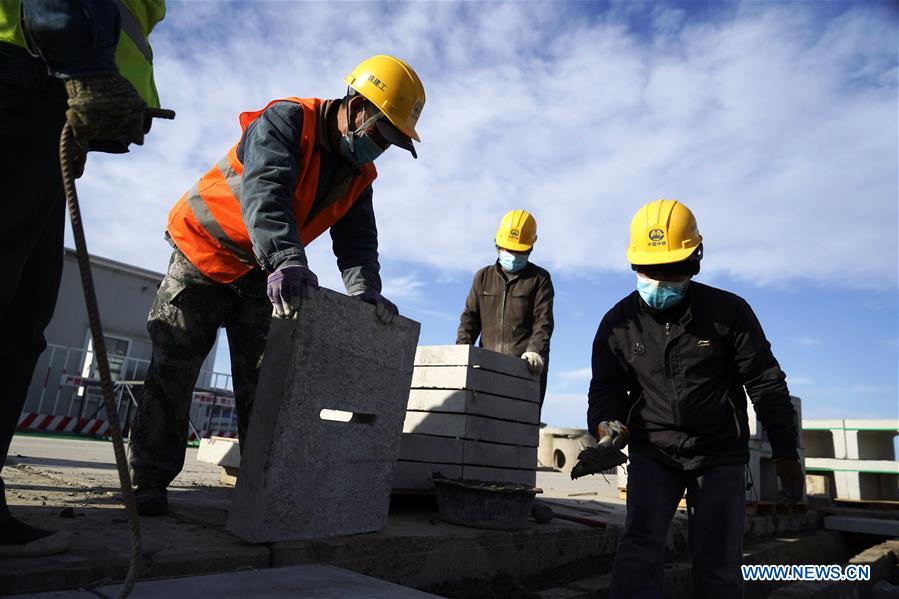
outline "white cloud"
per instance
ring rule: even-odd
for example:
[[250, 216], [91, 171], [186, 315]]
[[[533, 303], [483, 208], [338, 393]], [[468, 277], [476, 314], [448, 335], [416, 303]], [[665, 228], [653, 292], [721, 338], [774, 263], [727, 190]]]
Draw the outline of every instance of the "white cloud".
[[820, 345], [822, 341], [820, 338], [808, 336], [801, 336], [797, 337], [789, 337], [788, 340], [798, 345], [806, 347], [811, 347]]
[[592, 376], [592, 368], [583, 368], [581, 369], [565, 371], [554, 373], [556, 377], [567, 383], [589, 381]]
[[[767, 284], [786, 284], [803, 277], [860, 287], [896, 285], [897, 143], [895, 25], [876, 5], [862, 5], [826, 22], [816, 14], [816, 4], [749, 3], [729, 8], [721, 19], [696, 21], [687, 13], [654, 7], [650, 33], [634, 33], [626, 28], [628, 8], [618, 5], [603, 17], [586, 18], [576, 5], [529, 3], [472, 5], [460, 3], [358, 4], [296, 3], [248, 4], [172, 3], [168, 17], [153, 35], [159, 86], [164, 105], [179, 112], [175, 122], [156, 122], [146, 145], [127, 157], [92, 155], [80, 187], [92, 252], [158, 270], [165, 269], [168, 248], [161, 238], [171, 204], [238, 138], [237, 113], [262, 107], [271, 99], [289, 95], [333, 97], [343, 94], [342, 76], [365, 56], [383, 51], [398, 54], [417, 68], [429, 96], [420, 124], [420, 161], [393, 149], [380, 160], [375, 192], [383, 262], [398, 260], [434, 267], [449, 274], [470, 272], [483, 263], [500, 216], [512, 206], [531, 209], [539, 219], [541, 263], [556, 271], [625, 269], [623, 250], [630, 216], [642, 202], [664, 196], [683, 200], [697, 213], [707, 245], [706, 271]], [[321, 260], [331, 250], [328, 240], [312, 245]], [[378, 31], [378, 36], [359, 36], [357, 31]]]

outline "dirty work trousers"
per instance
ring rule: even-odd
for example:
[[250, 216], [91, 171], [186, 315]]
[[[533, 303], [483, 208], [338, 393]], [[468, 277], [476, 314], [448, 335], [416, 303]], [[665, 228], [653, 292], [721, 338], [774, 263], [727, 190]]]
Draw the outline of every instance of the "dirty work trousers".
[[214, 344], [220, 327], [225, 326], [229, 344], [240, 441], [245, 441], [252, 401], [258, 379], [272, 308], [266, 294], [266, 278], [262, 271], [255, 269], [233, 284], [220, 284], [206, 277], [176, 248], [148, 317], [148, 329], [152, 344], [152, 356], [130, 436], [129, 459], [133, 483], [139, 487], [166, 488], [180, 472], [184, 462], [192, 395], [202, 364]]
[[[0, 400], [0, 467], [5, 466], [8, 449], [24, 404], [36, 362], [46, 345], [43, 333], [53, 315], [62, 271], [65, 207], [59, 163], [59, 138], [65, 118], [66, 94], [61, 82], [46, 75], [46, 68], [40, 60], [32, 58], [16, 47], [0, 42], [0, 147], [4, 151], [0, 163], [0, 179], [3, 183], [0, 192], [0, 262], [3, 266], [3, 277], [0, 286], [0, 378], [3, 382], [3, 396]], [[0, 478], [0, 523], [10, 516], [6, 503], [3, 482]]]
[[723, 465], [695, 471], [685, 471], [669, 468], [650, 457], [632, 452], [628, 468], [627, 513], [625, 529], [616, 554], [610, 593], [612, 599], [646, 599], [662, 597], [665, 550], [668, 529], [678, 504], [686, 488], [688, 512], [688, 536], [692, 565], [692, 596], [697, 598], [726, 599], [742, 597], [742, 543], [745, 514], [745, 500], [744, 465]]

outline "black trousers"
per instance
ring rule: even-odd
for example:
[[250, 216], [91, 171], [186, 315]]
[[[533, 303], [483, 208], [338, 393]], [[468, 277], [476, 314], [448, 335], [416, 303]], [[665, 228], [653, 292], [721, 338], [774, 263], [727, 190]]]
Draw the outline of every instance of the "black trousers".
[[620, 540], [613, 570], [610, 596], [614, 599], [650, 599], [663, 597], [664, 562], [667, 533], [681, 496], [687, 491], [689, 548], [691, 553], [693, 597], [715, 599], [742, 598], [742, 544], [745, 515], [745, 498], [744, 465], [725, 465], [694, 471], [684, 471], [670, 468], [647, 456], [631, 452], [628, 472], [626, 529]]
[[[41, 61], [27, 56], [11, 45], [0, 43], [0, 146], [3, 158], [0, 162], [0, 203], [3, 215], [0, 219], [0, 264], [4, 265], [0, 288], [0, 378], [3, 382], [4, 392], [0, 404], [0, 449], [4, 467], [9, 446], [25, 401], [37, 359], [47, 345], [43, 333], [54, 312], [63, 264], [65, 207], [59, 163], [59, 138], [65, 120], [66, 98], [61, 82], [46, 75], [46, 68]], [[10, 516], [6, 503], [2, 478], [0, 478], [0, 523]]]

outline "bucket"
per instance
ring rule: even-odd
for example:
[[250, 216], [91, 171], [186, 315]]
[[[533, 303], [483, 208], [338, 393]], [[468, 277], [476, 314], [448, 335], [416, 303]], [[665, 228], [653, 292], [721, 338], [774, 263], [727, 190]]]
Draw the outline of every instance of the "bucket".
[[441, 518], [450, 523], [479, 528], [506, 530], [520, 529], [526, 527], [536, 493], [542, 493], [541, 489], [526, 485], [465, 479], [448, 479], [435, 472], [431, 480], [435, 486], [438, 508]]

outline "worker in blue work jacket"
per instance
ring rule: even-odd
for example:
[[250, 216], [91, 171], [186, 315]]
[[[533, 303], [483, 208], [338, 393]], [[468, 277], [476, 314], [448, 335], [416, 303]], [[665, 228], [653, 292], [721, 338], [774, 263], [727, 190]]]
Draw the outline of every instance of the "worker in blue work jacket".
[[[65, 205], [61, 174], [59, 145], [62, 127], [69, 122], [80, 150], [76, 170], [80, 173], [87, 150], [125, 153], [131, 143], [141, 144], [150, 124], [145, 109], [159, 106], [153, 78], [152, 55], [147, 36], [166, 11], [163, 0], [3, 0], [0, 4], [0, 146], [5, 150], [0, 165], [0, 178], [3, 182], [3, 217], [0, 221], [0, 252], [5, 274], [0, 291], [0, 376], [5, 383], [4, 396], [0, 403], [0, 448], [4, 464], [36, 363], [46, 344], [43, 332], [53, 316], [62, 271]], [[67, 550], [70, 538], [67, 532], [38, 529], [11, 515], [6, 503], [3, 482], [0, 478], [0, 557], [38, 556]]]
[[693, 281], [703, 256], [702, 241], [693, 212], [674, 200], [658, 200], [644, 205], [632, 219], [628, 259], [636, 273], [636, 290], [617, 303], [602, 319], [593, 345], [592, 378], [589, 389], [588, 428], [597, 438], [618, 447], [629, 442], [626, 524], [616, 554], [611, 586], [611, 598], [662, 598], [665, 544], [670, 522], [686, 489], [694, 597], [719, 599], [742, 597], [741, 557], [746, 493], [744, 472], [749, 456], [748, 442], [747, 393], [768, 436], [785, 500], [798, 502], [803, 496], [804, 479], [797, 451], [796, 418], [783, 373], [758, 320], [746, 301], [731, 293]]

